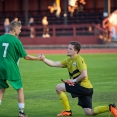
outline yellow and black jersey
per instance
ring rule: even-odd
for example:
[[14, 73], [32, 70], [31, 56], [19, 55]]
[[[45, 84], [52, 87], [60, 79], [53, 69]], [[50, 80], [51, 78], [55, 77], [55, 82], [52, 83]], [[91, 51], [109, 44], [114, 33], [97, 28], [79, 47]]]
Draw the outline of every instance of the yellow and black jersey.
[[[77, 57], [72, 58], [68, 58], [64, 60], [61, 61], [61, 63], [63, 66], [63, 68], [68, 68], [69, 75], [71, 79], [75, 79], [76, 78], [80, 75], [83, 70], [87, 70], [87, 66], [83, 58], [79, 55], [75, 56]], [[80, 83], [81, 86], [88, 88], [92, 88], [92, 86], [88, 78], [88, 75], [87, 77], [83, 79]]]

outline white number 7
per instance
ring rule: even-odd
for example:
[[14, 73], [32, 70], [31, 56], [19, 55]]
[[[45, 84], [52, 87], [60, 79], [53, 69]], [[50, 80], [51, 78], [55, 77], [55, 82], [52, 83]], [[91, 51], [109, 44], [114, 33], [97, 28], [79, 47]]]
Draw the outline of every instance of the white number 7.
[[5, 46], [3, 57], [6, 57], [7, 49], [9, 45], [9, 43], [3, 43], [2, 46]]

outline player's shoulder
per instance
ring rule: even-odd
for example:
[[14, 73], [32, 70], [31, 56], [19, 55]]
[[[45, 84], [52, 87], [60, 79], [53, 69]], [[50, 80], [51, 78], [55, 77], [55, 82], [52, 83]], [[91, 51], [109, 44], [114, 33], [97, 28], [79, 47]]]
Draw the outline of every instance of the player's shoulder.
[[18, 37], [11, 35], [11, 37], [10, 40], [11, 38], [14, 42], [18, 43], [22, 43], [21, 42]]
[[81, 55], [77, 55], [76, 60], [77, 61], [84, 61], [84, 59]]
[[72, 59], [69, 57], [64, 59], [66, 61], [70, 61]]
[[19, 39], [19, 38], [13, 35], [8, 36], [9, 38], [9, 40], [12, 40], [10, 41], [16, 44], [22, 44], [22, 43]]
[[0, 34], [0, 38], [4, 37], [6, 34], [2, 34], [1, 36]]
[[9, 40], [9, 35], [5, 33], [6, 34], [2, 34], [0, 37], [1, 42], [2, 41], [7, 40]]
[[85, 59], [80, 55], [78, 53], [77, 58], [81, 59]]

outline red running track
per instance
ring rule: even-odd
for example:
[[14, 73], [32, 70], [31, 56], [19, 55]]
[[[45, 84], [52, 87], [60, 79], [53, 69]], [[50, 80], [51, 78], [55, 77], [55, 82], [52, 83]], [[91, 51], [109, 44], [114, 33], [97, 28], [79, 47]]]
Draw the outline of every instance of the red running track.
[[[56, 49], [58, 50], [26, 50], [28, 54], [36, 54], [40, 53], [47, 54], [66, 54], [67, 52], [67, 50], [60, 50]], [[91, 54], [102, 53], [117, 53], [117, 49], [83, 49], [79, 52], [82, 54], [82, 53], [86, 53], [89, 54], [87, 53]]]

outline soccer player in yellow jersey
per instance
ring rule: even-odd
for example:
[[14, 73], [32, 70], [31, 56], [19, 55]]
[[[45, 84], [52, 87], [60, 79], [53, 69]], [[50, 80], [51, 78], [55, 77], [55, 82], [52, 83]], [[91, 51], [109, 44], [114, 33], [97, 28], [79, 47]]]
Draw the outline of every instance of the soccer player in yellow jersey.
[[79, 54], [81, 47], [80, 43], [75, 41], [72, 41], [68, 46], [67, 52], [67, 56], [69, 56], [70, 57], [66, 59], [61, 61], [53, 61], [46, 58], [45, 57], [43, 54], [39, 54], [39, 58], [42, 59], [43, 62], [50, 66], [54, 67], [58, 67], [67, 68], [69, 73], [69, 80], [68, 78], [65, 82], [63, 79], [63, 83], [57, 84], [56, 89], [56, 91], [65, 110], [60, 113], [56, 115], [59, 116], [72, 116], [72, 112], [69, 104], [67, 96], [65, 93], [66, 92], [70, 93], [72, 97], [73, 98], [78, 97], [78, 105], [82, 107], [84, 111], [87, 116], [91, 116], [96, 115], [101, 113], [106, 112], [110, 110], [112, 114], [116, 117], [117, 117], [117, 112], [115, 108], [115, 105], [113, 104], [108, 105], [104, 106], [98, 106], [93, 109], [92, 108], [92, 103], [93, 87], [89, 79], [88, 80], [87, 67], [86, 63], [84, 60]]

